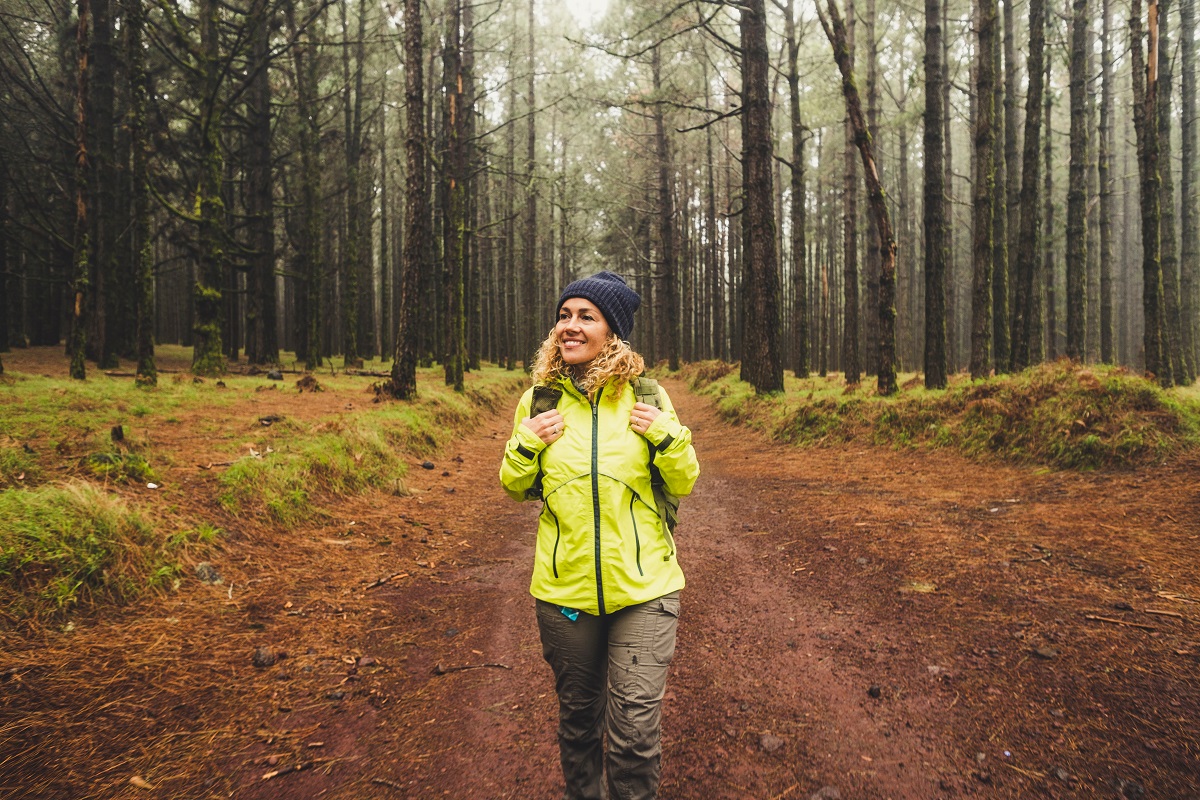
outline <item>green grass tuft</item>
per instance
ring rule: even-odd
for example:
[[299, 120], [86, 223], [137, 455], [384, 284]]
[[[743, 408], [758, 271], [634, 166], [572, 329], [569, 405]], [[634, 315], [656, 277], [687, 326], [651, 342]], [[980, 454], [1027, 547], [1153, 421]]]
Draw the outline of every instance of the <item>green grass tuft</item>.
[[0, 492], [0, 517], [8, 521], [0, 531], [0, 577], [4, 577], [7, 590], [17, 589], [18, 596], [4, 605], [18, 616], [63, 609], [82, 601], [100, 596], [119, 601], [135, 596], [148, 585], [145, 577], [160, 565], [154, 549], [155, 535], [150, 524], [117, 497], [88, 484], [75, 483], [62, 487], [45, 486], [30, 490], [13, 489]]
[[104, 480], [121, 482], [128, 481], [143, 483], [157, 480], [154, 472], [144, 457], [133, 453], [108, 452], [89, 455], [83, 459], [83, 463], [93, 475]]
[[973, 381], [959, 375], [946, 390], [928, 391], [911, 380], [905, 389], [893, 397], [876, 397], [869, 382], [847, 388], [838, 377], [789, 380], [786, 394], [760, 398], [734, 374], [734, 366], [707, 362], [686, 367], [681, 374], [697, 390], [711, 397], [724, 420], [756, 428], [777, 439], [802, 445], [833, 444], [859, 439], [896, 447], [956, 448], [966, 455], [1084, 470], [1152, 462], [1200, 444], [1200, 401], [1192, 389], [1165, 391], [1155, 384], [1120, 368], [1104, 366], [1085, 367], [1063, 360], [1033, 367], [1018, 374]]
[[225, 510], [236, 515], [266, 512], [276, 523], [291, 529], [323, 514], [319, 500], [385, 488], [407, 472], [404, 456], [426, 457], [464, 431], [485, 412], [511, 401], [513, 393], [524, 385], [524, 378], [496, 369], [486, 369], [462, 395], [440, 385], [423, 386], [420, 398], [414, 402], [384, 402], [369, 410], [322, 420], [310, 427], [276, 424], [270, 430], [273, 438], [259, 443], [256, 449], [265, 454], [262, 458], [242, 458], [229, 467], [220, 478], [221, 490], [217, 499]]

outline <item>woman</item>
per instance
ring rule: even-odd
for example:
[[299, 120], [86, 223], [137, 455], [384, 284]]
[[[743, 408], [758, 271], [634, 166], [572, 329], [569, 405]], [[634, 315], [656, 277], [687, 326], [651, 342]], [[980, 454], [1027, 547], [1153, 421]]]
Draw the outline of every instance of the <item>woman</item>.
[[[607, 783], [609, 800], [655, 798], [659, 782], [661, 702], [674, 649], [683, 577], [670, 531], [659, 517], [652, 486], [651, 461], [669, 492], [682, 497], [690, 492], [700, 471], [688, 429], [680, 424], [665, 393], [660, 390], [658, 407], [637, 401], [632, 383], [644, 370], [644, 361], [626, 342], [640, 298], [619, 276], [607, 271], [570, 283], [560, 297], [556, 325], [539, 350], [533, 372], [534, 386], [522, 396], [499, 475], [506, 492], [517, 501], [539, 496], [545, 501], [539, 520], [532, 584], [544, 656], [553, 669], [560, 708], [559, 745], [567, 799], [604, 798], [602, 735], [608, 734]], [[540, 400], [550, 389], [562, 392], [548, 409], [533, 414], [535, 393]]]

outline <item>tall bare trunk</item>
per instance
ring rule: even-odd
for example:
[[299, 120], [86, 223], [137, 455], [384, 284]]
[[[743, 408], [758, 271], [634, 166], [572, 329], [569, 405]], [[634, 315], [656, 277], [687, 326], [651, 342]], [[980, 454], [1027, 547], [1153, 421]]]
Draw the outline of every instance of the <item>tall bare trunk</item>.
[[464, 391], [464, 369], [466, 357], [464, 281], [467, 257], [465, 233], [467, 226], [467, 209], [466, 182], [468, 178], [465, 151], [464, 118], [469, 111], [464, 106], [461, 50], [462, 0], [451, 0], [447, 8], [445, 37], [443, 43], [444, 122], [446, 147], [442, 160], [442, 196], [445, 204], [442, 223], [444, 297], [446, 302], [443, 368], [445, 383], [460, 392]]
[[[679, 301], [677, 289], [674, 238], [673, 228], [674, 224], [673, 193], [671, 174], [670, 148], [666, 133], [662, 102], [655, 102], [653, 113], [654, 117], [658, 188], [658, 229], [659, 263], [656, 271], [658, 296], [664, 309], [664, 321], [666, 329], [666, 347], [670, 370], [675, 371], [679, 369]], [[655, 98], [659, 100], [662, 89], [660, 47], [654, 47], [652, 51], [652, 69]]]
[[1194, 0], [1183, 0], [1180, 7], [1181, 75], [1181, 249], [1180, 272], [1182, 329], [1181, 338], [1184, 371], [1183, 382], [1188, 385], [1194, 383], [1200, 368], [1200, 266], [1200, 214], [1198, 208], [1196, 171], [1197, 139], [1196, 66], [1196, 25]]
[[1161, 307], [1162, 285], [1159, 242], [1160, 214], [1160, 187], [1156, 117], [1158, 72], [1158, 5], [1156, 0], [1150, 0], [1147, 9], [1146, 42], [1143, 37], [1141, 0], [1132, 0], [1130, 18], [1135, 130], [1137, 141], [1140, 183], [1140, 207], [1142, 227], [1143, 338], [1145, 371], [1165, 384], [1162, 339], [1163, 316]]
[[126, 5], [125, 25], [127, 30], [127, 57], [130, 103], [128, 118], [132, 152], [131, 200], [133, 243], [131, 251], [135, 260], [135, 274], [137, 363], [136, 378], [138, 385], [154, 386], [157, 382], [157, 371], [154, 354], [154, 268], [148, 184], [148, 164], [151, 146], [147, 122], [149, 87], [143, 44], [145, 9], [141, 0], [130, 0]]
[[428, 211], [428, 190], [425, 182], [426, 158], [422, 22], [420, 0], [404, 0], [404, 46], [406, 121], [405, 141], [407, 185], [405, 191], [405, 236], [402, 255], [400, 283], [400, 300], [397, 318], [396, 348], [389, 384], [389, 392], [398, 399], [411, 399], [417, 394], [416, 369], [418, 357], [418, 329], [417, 307], [419, 302], [421, 265], [426, 246]]
[[945, 302], [946, 245], [944, 120], [941, 7], [939, 0], [925, 0], [925, 52], [924, 63], [925, 79], [924, 146], [925, 324], [924, 369], [926, 388], [943, 389], [947, 382]]
[[524, 177], [525, 183], [525, 208], [523, 242], [523, 260], [524, 308], [521, 313], [526, 323], [522, 354], [527, 372], [532, 366], [532, 360], [543, 333], [540, 329], [545, 313], [538, 306], [537, 252], [536, 243], [538, 200], [535, 178], [536, 113], [535, 94], [535, 0], [529, 0], [528, 11], [527, 120], [526, 156]]
[[773, 158], [766, 17], [763, 0], [748, 0], [741, 12], [743, 105], [742, 122], [742, 152], [744, 211], [742, 215], [746, 292], [741, 377], [753, 385], [758, 393], [783, 391], [783, 373], [778, 341], [779, 315], [779, 286], [777, 269], [776, 228], [773, 212]]
[[880, 336], [880, 358], [877, 389], [879, 394], [888, 395], [897, 392], [895, 364], [895, 310], [894, 306], [895, 286], [895, 243], [885, 197], [876, 166], [873, 144], [854, 79], [847, 29], [838, 11], [835, 0], [828, 0], [829, 21], [821, 15], [821, 23], [832, 46], [842, 77], [842, 88], [847, 110], [847, 117], [862, 164], [868, 200], [879, 238], [879, 249], [881, 256], [880, 291], [878, 313]]
[[1066, 353], [1070, 359], [1082, 360], [1085, 354], [1085, 342], [1087, 299], [1085, 284], [1087, 265], [1087, 170], [1088, 130], [1086, 100], [1087, 60], [1088, 0], [1073, 0], [1070, 67], [1070, 159], [1066, 235], [1066, 310], [1067, 314]]
[[[852, 384], [859, 382], [861, 371], [858, 306], [859, 300], [858, 240], [857, 236], [858, 216], [857, 200], [859, 187], [857, 173], [854, 134], [848, 114], [844, 119], [843, 180], [843, 301], [842, 366], [847, 383]], [[855, 62], [855, 16], [854, 0], [847, 0], [846, 49], [852, 70]]]
[[[993, 112], [995, 136], [992, 149], [995, 190], [993, 194], [993, 247], [991, 296], [992, 300], [992, 366], [998, 372], [1006, 370], [1009, 360], [1008, 300], [1009, 288], [1008, 212], [1007, 203], [1009, 174], [1007, 160], [1009, 147], [1006, 136], [1008, 129], [1007, 122], [1009, 114], [1006, 99], [1007, 80], [1002, 69], [1001, 54], [1010, 47], [1010, 34], [1008, 27], [1013, 19], [1009, 10], [1012, 0], [1005, 0], [1004, 47], [993, 45], [993, 77], [994, 81]], [[1013, 133], [1015, 153], [1015, 123]]]
[[1012, 316], [1012, 358], [1011, 367], [1014, 371], [1023, 369], [1041, 355], [1031, 347], [1032, 330], [1041, 325], [1040, 314], [1036, 314], [1036, 259], [1038, 251], [1039, 225], [1038, 201], [1039, 149], [1042, 111], [1041, 107], [1044, 84], [1044, 39], [1045, 7], [1044, 0], [1030, 0], [1030, 34], [1027, 73], [1030, 77], [1026, 106], [1020, 201], [1020, 224], [1017, 269], [1013, 277], [1016, 283]]
[[72, 292], [73, 297], [70, 338], [67, 347], [70, 360], [70, 378], [86, 380], [87, 314], [90, 288], [89, 259], [89, 213], [91, 204], [88, 188], [88, 178], [90, 170], [87, 108], [88, 103], [90, 0], [77, 0], [76, 72], [75, 115], [75, 162], [74, 166], [75, 198]]
[[994, 106], [995, 92], [995, 35], [997, 12], [995, 0], [980, 0], [976, 94], [977, 110], [974, 135], [975, 145], [973, 264], [973, 285], [970, 370], [973, 378], [985, 377], [990, 372], [993, 304], [992, 300], [994, 244], [993, 237], [993, 200], [995, 193], [995, 173], [993, 155], [995, 136]]
[[1113, 336], [1113, 311], [1112, 266], [1114, 256], [1113, 233], [1112, 116], [1113, 112], [1111, 0], [1102, 0], [1102, 17], [1101, 94], [1099, 128], [1098, 174], [1099, 185], [1100, 285], [1099, 320], [1100, 324], [1100, 360], [1104, 363], [1114, 363]]
[[1158, 58], [1160, 69], [1157, 97], [1157, 116], [1160, 174], [1160, 259], [1163, 287], [1164, 310], [1162, 380], [1167, 385], [1182, 380], [1184, 373], [1181, 346], [1181, 328], [1177, 249], [1171, 138], [1172, 92], [1172, 75], [1170, 51], [1168, 0], [1159, 0], [1159, 37]]
[[788, 48], [787, 77], [789, 88], [790, 125], [792, 141], [791, 180], [791, 210], [790, 214], [793, 281], [793, 369], [797, 378], [807, 377], [810, 372], [808, 342], [809, 332], [806, 263], [806, 210], [807, 200], [805, 184], [804, 139], [805, 132], [800, 111], [798, 57], [799, 48], [794, 21], [794, 0], [788, 0], [785, 12], [785, 36]]

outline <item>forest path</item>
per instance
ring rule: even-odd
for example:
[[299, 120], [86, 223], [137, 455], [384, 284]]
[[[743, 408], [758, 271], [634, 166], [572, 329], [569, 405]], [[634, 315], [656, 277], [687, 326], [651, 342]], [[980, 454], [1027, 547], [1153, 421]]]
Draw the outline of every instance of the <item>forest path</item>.
[[[693, 429], [703, 475], [684, 505], [678, 543], [688, 581], [664, 718], [664, 798], [807, 798], [829, 786], [847, 798], [1070, 796], [1087, 787], [1097, 796], [1115, 796], [1116, 786], [1144, 787], [1151, 797], [1182, 797], [1197, 764], [1186, 721], [1197, 707], [1197, 687], [1185, 677], [1196, 661], [1183, 620], [1145, 616], [1159, 632], [1086, 621], [1085, 612], [1128, 617], [1112, 608], [1168, 588], [1197, 597], [1193, 529], [1177, 521], [1195, 509], [1194, 463], [1140, 473], [1081, 475], [974, 462], [951, 453], [896, 452], [859, 444], [801, 451], [718, 420], [709, 403], [666, 381], [682, 420]], [[554, 798], [560, 793], [551, 674], [542, 660], [527, 586], [538, 505], [511, 503], [497, 486], [496, 472], [510, 420], [504, 413], [453, 449], [462, 462], [451, 475], [429, 474], [415, 497], [394, 501], [430, 532], [417, 581], [376, 590], [396, 616], [387, 634], [365, 635], [356, 644], [392, 667], [370, 679], [390, 704], [338, 724], [360, 760], [350, 781], [344, 768], [294, 775], [247, 797], [357, 797]], [[472, 669], [435, 676], [433, 668], [495, 664]]]
[[[684, 504], [677, 545], [688, 581], [664, 716], [663, 800], [806, 799], [832, 786], [844, 798], [1197, 797], [1200, 639], [1199, 460], [1194, 453], [1157, 468], [1079, 474], [969, 460], [949, 451], [889, 450], [857, 442], [800, 450], [719, 420], [708, 401], [665, 380], [682, 420], [692, 428], [703, 474]], [[225, 580], [216, 586], [185, 579], [179, 591], [74, 620], [73, 628], [0, 637], [0, 798], [93, 798], [144, 797], [301, 799], [318, 798], [557, 798], [561, 792], [552, 675], [542, 659], [528, 586], [537, 503], [512, 503], [497, 485], [499, 459], [511, 425], [511, 409], [500, 409], [432, 459], [433, 470], [411, 461], [406, 498], [376, 493], [338, 500], [304, 526], [284, 531], [264, 515], [229, 517], [217, 505], [219, 471], [195, 468], [220, 456], [205, 425], [266, 436], [258, 418], [272, 412], [307, 424], [368, 402], [361, 390], [312, 394], [263, 391], [222, 407], [177, 411], [177, 421], [141, 420], [166, 464], [161, 498], [183, 519], [213, 519], [227, 532], [210, 558]], [[279, 660], [257, 669], [250, 660], [257, 647], [272, 647]]]

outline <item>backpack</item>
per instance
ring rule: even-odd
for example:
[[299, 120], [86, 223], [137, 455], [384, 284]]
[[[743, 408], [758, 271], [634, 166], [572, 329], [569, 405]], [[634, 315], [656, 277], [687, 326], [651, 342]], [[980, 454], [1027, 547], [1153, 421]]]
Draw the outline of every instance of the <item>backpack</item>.
[[[673, 534], [678, 523], [678, 511], [680, 499], [668, 490], [659, 470], [654, 461], [656, 450], [653, 444], [647, 440], [649, 459], [649, 468], [653, 494], [659, 516], [669, 533]], [[662, 409], [659, 385], [655, 379], [639, 376], [630, 381], [637, 401]], [[562, 395], [562, 390], [554, 387], [546, 386], [534, 386], [530, 417], [555, 408]], [[527, 499], [542, 499], [542, 490], [543, 474], [540, 468], [534, 482], [525, 494]]]

